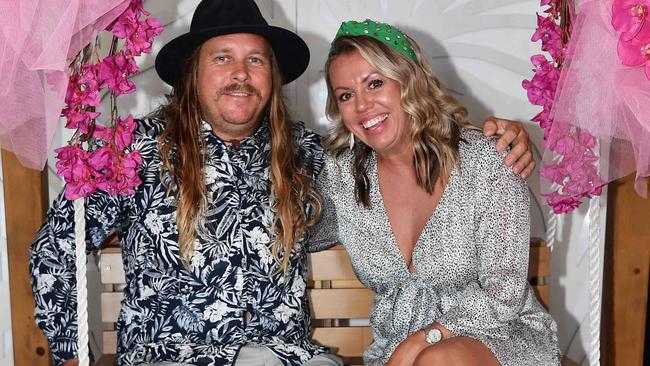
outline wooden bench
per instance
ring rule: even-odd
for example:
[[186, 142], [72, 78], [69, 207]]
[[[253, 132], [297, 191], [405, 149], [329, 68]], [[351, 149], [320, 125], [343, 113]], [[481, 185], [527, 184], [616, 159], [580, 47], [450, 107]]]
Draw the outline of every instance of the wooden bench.
[[[313, 338], [316, 342], [330, 347], [341, 357], [347, 365], [362, 365], [362, 351], [373, 341], [368, 322], [368, 318], [374, 295], [358, 281], [352, 269], [349, 257], [343, 247], [339, 245], [325, 251], [308, 255], [309, 266], [308, 289], [313, 320]], [[101, 317], [106, 326], [103, 336], [103, 351], [105, 355], [97, 365], [111, 365], [116, 351], [116, 336], [115, 323], [118, 317], [122, 295], [121, 289], [125, 281], [120, 248], [106, 248], [101, 251], [100, 264], [101, 281], [105, 288], [101, 295]], [[540, 302], [547, 308], [549, 292], [545, 280], [550, 271], [550, 250], [542, 240], [533, 238], [531, 242], [528, 278]]]

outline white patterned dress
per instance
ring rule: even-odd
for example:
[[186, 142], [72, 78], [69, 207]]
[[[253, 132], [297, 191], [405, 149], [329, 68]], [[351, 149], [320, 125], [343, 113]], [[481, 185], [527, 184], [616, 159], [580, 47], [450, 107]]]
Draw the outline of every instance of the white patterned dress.
[[529, 246], [529, 196], [526, 183], [503, 164], [503, 155], [495, 151], [495, 138], [485, 138], [480, 131], [462, 129], [459, 147], [460, 169], [454, 168], [438, 205], [426, 224], [414, 248], [412, 259], [415, 272], [409, 272], [392, 232], [379, 190], [375, 154], [369, 159], [367, 173], [370, 184], [371, 207], [367, 209], [357, 203], [354, 196], [353, 157], [349, 149], [337, 157], [329, 157], [317, 183], [324, 199], [323, 218], [310, 234], [311, 250], [319, 250], [338, 240], [346, 247], [359, 280], [376, 294], [370, 320], [375, 342], [365, 351], [364, 360], [367, 365], [384, 365], [399, 343], [410, 334], [437, 320], [456, 335], [477, 339], [490, 348], [502, 365], [559, 365], [561, 356], [558, 348], [555, 322], [539, 303], [527, 281]]

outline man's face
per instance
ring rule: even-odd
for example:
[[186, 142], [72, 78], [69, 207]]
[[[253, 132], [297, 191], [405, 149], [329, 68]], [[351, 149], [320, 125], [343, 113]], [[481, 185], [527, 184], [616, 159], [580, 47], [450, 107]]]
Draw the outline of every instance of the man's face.
[[204, 43], [199, 52], [197, 90], [203, 119], [210, 124], [215, 134], [224, 140], [241, 139], [252, 135], [260, 121], [262, 113], [269, 100], [272, 88], [270, 44], [263, 37], [252, 34], [241, 33], [214, 37]]

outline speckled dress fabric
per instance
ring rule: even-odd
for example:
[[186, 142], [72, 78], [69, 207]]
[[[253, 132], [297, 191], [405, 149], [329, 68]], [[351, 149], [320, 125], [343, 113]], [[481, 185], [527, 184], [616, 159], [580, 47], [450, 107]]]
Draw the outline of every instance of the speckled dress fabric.
[[558, 348], [555, 322], [539, 303], [527, 281], [529, 245], [529, 195], [525, 182], [503, 165], [503, 155], [496, 152], [495, 139], [484, 137], [480, 131], [463, 129], [460, 145], [460, 169], [453, 170], [440, 202], [424, 228], [413, 252], [414, 273], [409, 272], [394, 238], [379, 190], [375, 155], [369, 161], [368, 177], [371, 185], [371, 208], [365, 209], [354, 200], [354, 181], [352, 175], [352, 156], [349, 151], [336, 158], [329, 157], [317, 184], [324, 197], [323, 217], [311, 233], [310, 250], [320, 250], [339, 239], [350, 253], [355, 272], [362, 283], [376, 293], [370, 319], [375, 342], [365, 351], [364, 360], [366, 365], [383, 365], [404, 337], [437, 320], [455, 334], [478, 339], [490, 348], [502, 365], [559, 365], [561, 356]]

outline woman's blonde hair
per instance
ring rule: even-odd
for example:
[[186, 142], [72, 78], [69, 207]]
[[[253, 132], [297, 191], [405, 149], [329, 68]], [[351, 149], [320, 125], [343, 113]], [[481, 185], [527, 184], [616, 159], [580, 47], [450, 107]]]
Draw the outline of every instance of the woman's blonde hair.
[[[207, 193], [203, 171], [206, 155], [206, 147], [202, 132], [202, 116], [197, 92], [199, 47], [188, 60], [182, 77], [176, 86], [168, 104], [161, 108], [166, 120], [166, 126], [158, 141], [163, 164], [161, 178], [167, 172], [173, 181], [166, 185], [169, 194], [173, 184], [177, 195], [176, 221], [179, 233], [178, 238], [181, 260], [188, 267], [194, 250], [198, 218], [205, 212], [207, 204]], [[293, 130], [282, 92], [282, 77], [273, 50], [269, 46], [271, 67], [272, 91], [266, 110], [271, 133], [270, 173], [271, 187], [271, 195], [274, 203], [275, 215], [272, 231], [274, 239], [272, 250], [273, 255], [283, 271], [287, 268], [294, 243], [302, 237], [309, 226], [313, 225], [320, 215], [320, 197], [316, 192], [311, 178], [307, 176], [293, 137]]]
[[[332, 49], [325, 65], [328, 94], [326, 105], [326, 115], [336, 124], [325, 139], [325, 147], [337, 156], [349, 147], [350, 132], [344, 125], [330, 79], [330, 69], [333, 62], [339, 55], [357, 52], [374, 68], [382, 75], [399, 83], [401, 92], [400, 105], [411, 120], [411, 134], [414, 156], [413, 161], [418, 185], [431, 194], [439, 177], [447, 175], [458, 160], [458, 145], [460, 138], [460, 128], [469, 126], [468, 111], [443, 89], [440, 82], [431, 70], [418, 45], [409, 38], [419, 64], [413, 62], [380, 41], [368, 36], [341, 36], [333, 42]], [[373, 149], [358, 140], [354, 148], [354, 176], [356, 183], [356, 197], [358, 202], [369, 208], [369, 181], [366, 173], [367, 167], [367, 160]]]

